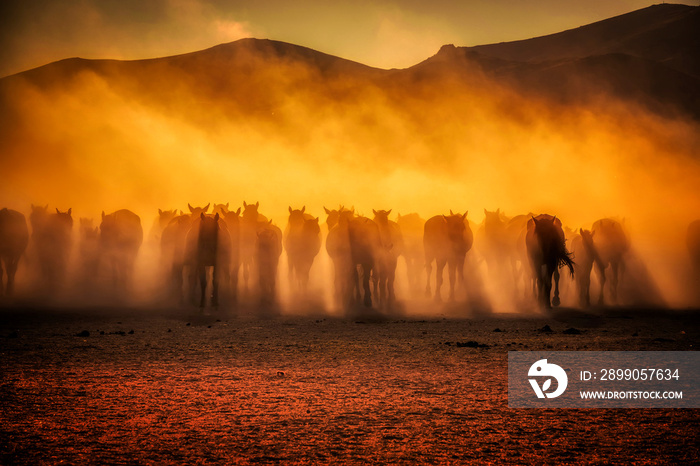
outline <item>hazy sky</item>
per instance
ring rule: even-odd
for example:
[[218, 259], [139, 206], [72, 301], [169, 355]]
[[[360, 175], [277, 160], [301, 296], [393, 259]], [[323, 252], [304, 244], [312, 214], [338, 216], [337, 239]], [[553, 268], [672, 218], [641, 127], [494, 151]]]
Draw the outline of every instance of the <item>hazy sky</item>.
[[557, 32], [649, 6], [652, 2], [644, 0], [461, 0], [355, 0], [351, 2], [322, 0], [46, 0], [1, 0], [0, 6], [0, 77], [68, 57], [132, 59], [148, 58], [190, 52], [246, 37], [266, 38], [289, 42], [382, 68], [408, 67], [432, 55], [445, 43], [466, 46], [521, 39]]

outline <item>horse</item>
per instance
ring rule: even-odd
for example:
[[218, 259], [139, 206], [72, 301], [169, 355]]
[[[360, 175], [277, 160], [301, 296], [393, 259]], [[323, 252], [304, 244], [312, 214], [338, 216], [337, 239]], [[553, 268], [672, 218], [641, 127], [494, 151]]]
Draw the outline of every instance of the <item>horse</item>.
[[[381, 246], [379, 230], [375, 222], [365, 217], [356, 217], [353, 210], [342, 210], [339, 214], [337, 223], [329, 231], [326, 244], [327, 250], [334, 264], [336, 298], [342, 303], [349, 306], [353, 301], [363, 303], [365, 307], [372, 307], [372, 296], [370, 286], [370, 278], [376, 263], [376, 256]], [[360, 278], [362, 282], [362, 287], [360, 287]]]
[[509, 252], [507, 231], [506, 228], [508, 219], [501, 213], [499, 208], [495, 211], [484, 210], [485, 217], [480, 232], [482, 236], [482, 243], [481, 250], [487, 265], [489, 274], [493, 276], [497, 275], [501, 276], [500, 269], [506, 265], [509, 261]]
[[134, 264], [143, 240], [143, 230], [139, 216], [128, 209], [121, 209], [107, 215], [103, 210], [100, 227], [100, 250], [108, 265], [111, 269], [112, 281], [115, 290], [129, 290], [133, 279]]
[[608, 269], [611, 271], [609, 275], [610, 281], [609, 285], [611, 299], [614, 304], [617, 300], [617, 290], [618, 284], [624, 274], [625, 262], [625, 257], [630, 248], [629, 240], [621, 223], [616, 220], [609, 218], [605, 218], [594, 222], [591, 231], [594, 235], [593, 240], [593, 244], [595, 251], [595, 263], [600, 282], [600, 291], [598, 301], [599, 306], [604, 304], [604, 289], [607, 281]]
[[229, 269], [230, 281], [231, 297], [234, 303], [237, 303], [238, 291], [238, 280], [240, 265], [240, 217], [241, 209], [240, 207], [235, 211], [229, 211], [228, 207], [223, 215], [223, 220], [228, 230], [230, 241], [230, 256], [229, 260], [230, 264]]
[[425, 293], [429, 298], [431, 294], [430, 282], [432, 271], [432, 261], [436, 262], [436, 282], [434, 299], [438, 302], [442, 300], [441, 291], [443, 280], [443, 271], [446, 264], [448, 268], [450, 290], [449, 295], [450, 302], [455, 300], [455, 281], [463, 282], [464, 264], [467, 253], [473, 245], [473, 235], [466, 219], [468, 212], [463, 215], [455, 214], [450, 210], [450, 215], [440, 215], [432, 217], [425, 222], [423, 240], [425, 256], [425, 265], [427, 276]]
[[289, 205], [289, 218], [284, 234], [284, 247], [287, 253], [288, 261], [288, 273], [290, 284], [296, 284], [297, 288], [305, 293], [308, 285], [310, 269], [321, 246], [321, 239], [320, 228], [318, 223], [319, 219], [305, 213], [305, 206], [300, 209], [293, 209]]
[[[532, 216], [527, 225], [527, 230], [525, 242], [534, 278], [535, 293], [542, 305], [547, 309], [560, 304], [559, 291], [559, 268], [565, 266], [569, 268], [572, 278], [574, 274], [574, 263], [566, 248], [564, 231], [560, 220], [553, 216], [546, 214], [541, 214], [536, 217]], [[555, 286], [554, 297], [551, 299], [552, 280]]]
[[423, 231], [425, 222], [416, 212], [405, 215], [398, 214], [397, 223], [401, 231], [403, 237], [404, 247], [401, 255], [404, 259], [406, 266], [407, 276], [409, 288], [413, 294], [419, 289], [420, 276], [423, 269], [424, 254], [423, 243]]
[[377, 261], [375, 287], [375, 293], [378, 297], [380, 307], [389, 307], [395, 302], [395, 295], [394, 284], [398, 257], [403, 253], [404, 247], [403, 235], [398, 223], [388, 220], [391, 210], [373, 210], [374, 217], [373, 220], [378, 227], [380, 242], [380, 246], [377, 251]]
[[188, 256], [186, 249], [187, 245], [187, 236], [194, 222], [209, 210], [210, 203], [203, 207], [193, 207], [188, 203], [189, 214], [182, 214], [175, 217], [171, 220], [163, 231], [161, 238], [161, 264], [169, 277], [168, 281], [172, 295], [177, 297], [182, 304], [185, 299], [185, 289], [182, 283], [187, 282], [191, 289], [194, 285], [195, 277], [193, 271], [194, 264], [191, 263], [191, 255]]
[[272, 219], [270, 221], [260, 225], [256, 232], [256, 259], [258, 271], [260, 298], [261, 304], [271, 304], [275, 301], [276, 295], [276, 282], [279, 259], [282, 252], [282, 231], [276, 226], [272, 224]]
[[[154, 220], [148, 235], [148, 240], [149, 244], [159, 244], [163, 231], [172, 219], [178, 215], [178, 209], [168, 210], [163, 210], [159, 208], [158, 211], [158, 216]], [[180, 211], [180, 216], [182, 213]]]
[[[29, 242], [29, 232], [25, 216], [21, 213], [10, 209], [4, 208], [0, 210], [0, 296], [6, 295], [8, 296], [12, 295], [14, 291], [15, 275], [21, 257], [24, 253]], [[7, 277], [6, 285], [3, 285], [3, 263]]]
[[340, 205], [338, 209], [329, 209], [324, 206], [324, 210], [327, 216], [326, 221], [327, 232], [329, 233], [334, 226], [338, 223], [341, 213], [346, 212], [351, 212], [354, 216], [354, 206], [350, 209], [345, 208], [344, 206]]
[[99, 227], [95, 227], [92, 219], [84, 218], [80, 218], [79, 223], [79, 246], [81, 278], [83, 283], [90, 284], [94, 282], [99, 273], [100, 251], [100, 232]]
[[595, 248], [593, 244], [593, 238], [594, 234], [589, 230], [579, 229], [579, 233], [572, 238], [571, 243], [571, 251], [574, 262], [575, 281], [578, 292], [579, 303], [581, 307], [586, 308], [590, 306], [590, 279], [593, 266], [595, 259]]
[[[220, 217], [218, 211], [213, 217], [201, 212], [199, 218], [192, 223], [186, 239], [186, 252], [187, 262], [191, 264], [193, 275], [199, 279], [200, 291], [200, 299], [199, 304], [200, 308], [204, 308], [206, 304], [206, 292], [208, 285], [207, 271], [211, 268], [211, 306], [215, 308], [219, 306], [219, 283], [228, 281], [230, 261], [230, 248], [231, 240], [226, 223]], [[191, 297], [194, 299], [194, 289]]]
[[244, 208], [240, 221], [240, 260], [243, 272], [245, 290], [249, 291], [249, 282], [251, 271], [255, 266], [255, 260], [257, 248], [258, 232], [268, 221], [266, 217], [258, 212], [259, 202], [252, 204], [247, 204], [244, 200], [243, 204]]
[[40, 268], [40, 273], [43, 284], [50, 292], [61, 285], [65, 278], [72, 245], [72, 230], [73, 226], [72, 209], [61, 213], [57, 208], [55, 213], [48, 213], [47, 208], [32, 206], [32, 213], [29, 220], [32, 225], [32, 241], [34, 245], [36, 255]]

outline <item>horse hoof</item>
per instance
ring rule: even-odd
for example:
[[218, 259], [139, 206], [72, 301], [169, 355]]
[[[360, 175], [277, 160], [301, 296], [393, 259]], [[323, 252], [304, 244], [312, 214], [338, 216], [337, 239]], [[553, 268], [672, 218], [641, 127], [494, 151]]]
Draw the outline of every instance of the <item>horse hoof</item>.
[[555, 307], [560, 305], [561, 304], [560, 299], [559, 297], [554, 297], [552, 301], [552, 305], [555, 306]]

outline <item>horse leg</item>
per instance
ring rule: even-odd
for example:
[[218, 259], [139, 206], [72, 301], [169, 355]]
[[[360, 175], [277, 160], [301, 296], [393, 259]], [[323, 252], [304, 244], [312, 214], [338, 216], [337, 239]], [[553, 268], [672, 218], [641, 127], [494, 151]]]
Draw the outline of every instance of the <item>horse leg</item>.
[[616, 261], [611, 262], [611, 267], [612, 271], [610, 284], [611, 294], [611, 298], [612, 304], [617, 304], [617, 291], [618, 281], [619, 263], [620, 262]]
[[441, 288], [443, 281], [443, 271], [446, 264], [446, 260], [442, 259], [438, 259], [436, 262], [436, 289], [434, 298], [436, 302], [442, 302], [441, 295]]
[[365, 264], [363, 267], [363, 286], [365, 295], [364, 296], [364, 305], [367, 307], [372, 307], [372, 297], [370, 287], [370, 276], [372, 269], [371, 265]]
[[218, 307], [219, 279], [218, 275], [220, 272], [219, 267], [215, 265], [212, 271], [212, 294], [211, 303], [212, 307], [216, 308]]
[[427, 258], [425, 267], [427, 276], [426, 281], [425, 296], [429, 298], [432, 294], [431, 291], [430, 282], [432, 270], [432, 259], [428, 260]]
[[395, 291], [394, 286], [396, 271], [397, 263], [397, 259], [394, 259], [388, 270], [387, 283], [388, 299], [388, 303], [390, 307], [395, 301]]
[[551, 300], [552, 280], [553, 272], [547, 267], [543, 277], [541, 289], [542, 289], [542, 301], [546, 309], [552, 309]]
[[598, 302], [598, 305], [604, 305], [604, 293], [606, 281], [606, 274], [605, 270], [602, 266], [598, 266], [596, 270], [597, 270], [599, 279], [600, 287]]
[[554, 296], [552, 300], [552, 305], [556, 307], [560, 305], [561, 303], [559, 295], [559, 285], [560, 273], [557, 267], [555, 269], [553, 273], [554, 286], [555, 290], [554, 292]]
[[206, 267], [204, 266], [197, 266], [197, 272], [199, 276], [200, 290], [201, 288], [200, 299], [200, 308], [204, 308], [206, 303], [207, 274]]
[[447, 267], [448, 269], [449, 291], [449, 301], [454, 303], [455, 299], [455, 288], [456, 274], [457, 264], [453, 261], [448, 261]]

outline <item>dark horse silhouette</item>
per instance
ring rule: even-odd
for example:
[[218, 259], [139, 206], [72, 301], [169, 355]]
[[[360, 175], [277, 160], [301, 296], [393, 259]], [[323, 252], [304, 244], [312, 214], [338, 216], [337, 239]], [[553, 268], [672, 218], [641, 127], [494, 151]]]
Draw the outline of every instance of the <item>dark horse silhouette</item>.
[[103, 211], [100, 229], [100, 243], [101, 255], [106, 261], [111, 270], [113, 287], [117, 290], [128, 290], [132, 284], [135, 261], [143, 240], [143, 230], [139, 216], [127, 209], [120, 209], [106, 216]]
[[256, 259], [258, 270], [260, 297], [261, 304], [272, 304], [276, 298], [276, 283], [279, 260], [282, 250], [282, 231], [276, 226], [272, 224], [272, 220], [259, 225], [256, 234], [257, 238], [256, 245]]
[[213, 217], [205, 215], [202, 211], [199, 217], [192, 225], [186, 239], [187, 247], [186, 255], [190, 258], [188, 262], [192, 265], [194, 274], [198, 279], [200, 287], [200, 296], [199, 307], [204, 308], [206, 304], [206, 293], [208, 285], [207, 270], [211, 268], [211, 305], [216, 308], [219, 304], [219, 282], [228, 283], [230, 260], [230, 246], [231, 240], [226, 223], [220, 217], [218, 211]]
[[[528, 224], [525, 240], [529, 259], [533, 272], [535, 293], [542, 305], [546, 308], [560, 305], [559, 290], [559, 267], [567, 266], [574, 277], [574, 264], [566, 248], [565, 237], [561, 222], [556, 216], [541, 214], [536, 217], [532, 217]], [[554, 298], [551, 298], [552, 283], [553, 279], [555, 286]]]
[[257, 252], [258, 231], [268, 223], [268, 219], [263, 215], [258, 212], [259, 202], [253, 204], [249, 204], [243, 201], [244, 210], [240, 219], [240, 261], [243, 274], [245, 292], [249, 292], [249, 283], [250, 275], [257, 265], [255, 260]]
[[36, 258], [39, 262], [42, 284], [50, 292], [62, 285], [66, 275], [69, 258], [72, 246], [72, 230], [73, 226], [72, 209], [62, 213], [56, 208], [56, 213], [50, 214], [46, 208], [32, 206], [32, 213], [29, 218], [32, 225], [32, 240], [35, 248]]
[[401, 229], [397, 223], [389, 220], [390, 210], [373, 210], [374, 216], [373, 221], [378, 225], [380, 240], [380, 247], [377, 252], [376, 256], [377, 260], [375, 283], [375, 293], [378, 297], [379, 307], [391, 307], [395, 301], [395, 293], [394, 284], [398, 258], [404, 252], [404, 243]]
[[318, 223], [319, 219], [305, 213], [305, 206], [300, 209], [293, 210], [290, 205], [288, 223], [284, 233], [284, 245], [288, 259], [288, 271], [290, 284], [295, 285], [302, 293], [306, 293], [310, 270], [316, 256], [320, 250], [321, 242], [320, 228]]
[[600, 290], [598, 304], [603, 306], [605, 286], [608, 278], [610, 279], [609, 286], [610, 297], [613, 303], [617, 303], [617, 288], [625, 269], [625, 258], [630, 248], [629, 240], [622, 224], [614, 219], [606, 218], [595, 221], [590, 232], [594, 235], [591, 254], [593, 256], [600, 282]]
[[[27, 247], [29, 239], [29, 234], [26, 219], [24, 215], [17, 211], [4, 208], [0, 210], [0, 296], [13, 294], [16, 271], [21, 257]], [[6, 285], [3, 285], [3, 263], [7, 277]]]
[[593, 238], [594, 234], [589, 230], [579, 229], [579, 234], [574, 236], [571, 242], [571, 251], [574, 261], [575, 281], [578, 292], [578, 297], [580, 306], [585, 308], [590, 306], [590, 278], [593, 265], [595, 258], [595, 248], [593, 244]]
[[171, 220], [163, 231], [161, 238], [161, 261], [165, 271], [170, 290], [170, 294], [184, 304], [186, 294], [186, 290], [182, 283], [187, 283], [189, 288], [193, 288], [195, 277], [193, 271], [194, 264], [191, 263], [192, 256], [187, 254], [187, 236], [194, 222], [198, 219], [202, 213], [206, 213], [209, 208], [210, 203], [203, 207], [193, 207], [188, 203], [190, 213], [177, 216]]
[[420, 280], [423, 269], [424, 261], [423, 234], [425, 221], [416, 212], [405, 215], [398, 214], [397, 223], [401, 231], [404, 242], [404, 247], [402, 255], [405, 261], [408, 281], [410, 292], [414, 295], [420, 294]]
[[466, 255], [473, 245], [473, 233], [466, 222], [467, 212], [463, 215], [455, 214], [451, 211], [449, 216], [443, 215], [435, 216], [426, 221], [424, 228], [424, 237], [425, 265], [427, 274], [426, 291], [427, 296], [431, 295], [430, 281], [433, 260], [436, 264], [436, 283], [434, 299], [441, 302], [441, 289], [443, 281], [443, 270], [447, 264], [450, 289], [449, 298], [452, 302], [455, 298], [455, 281], [463, 282], [464, 264]]
[[[354, 211], [339, 211], [338, 223], [329, 230], [326, 246], [329, 255], [333, 261], [335, 272], [336, 298], [345, 306], [350, 306], [354, 302], [362, 302], [367, 307], [372, 307], [372, 298], [370, 286], [370, 277], [376, 263], [376, 256], [381, 246], [379, 230], [375, 222], [365, 217], [354, 217]], [[362, 280], [362, 288], [358, 285]]]

